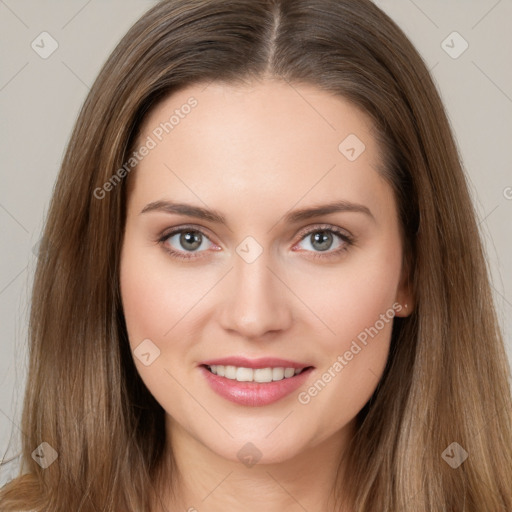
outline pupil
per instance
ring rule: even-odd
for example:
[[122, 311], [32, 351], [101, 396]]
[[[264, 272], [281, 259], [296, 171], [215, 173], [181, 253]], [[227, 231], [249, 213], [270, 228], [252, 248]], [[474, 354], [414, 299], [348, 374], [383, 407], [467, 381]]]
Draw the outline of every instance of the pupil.
[[[185, 232], [181, 234], [180, 239], [180, 243], [186, 248], [192, 249], [197, 249], [201, 244], [201, 236], [199, 233], [195, 232]], [[187, 244], [192, 244], [192, 248], [190, 245], [187, 248]]]
[[328, 250], [332, 242], [332, 234], [326, 231], [321, 231], [316, 233], [312, 236], [314, 237], [313, 245], [314, 247], [317, 242], [321, 245], [315, 247], [319, 250], [322, 251]]

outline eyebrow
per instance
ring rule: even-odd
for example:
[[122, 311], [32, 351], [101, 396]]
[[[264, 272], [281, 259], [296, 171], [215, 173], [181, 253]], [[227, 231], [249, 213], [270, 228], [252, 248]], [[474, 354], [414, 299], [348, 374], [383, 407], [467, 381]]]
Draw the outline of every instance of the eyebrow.
[[[283, 216], [286, 223], [297, 223], [309, 219], [333, 213], [342, 212], [351, 212], [362, 213], [374, 220], [376, 220], [369, 208], [364, 205], [342, 200], [329, 203], [296, 210]], [[167, 200], [160, 200], [149, 203], [145, 206], [140, 213], [141, 214], [155, 211], [174, 214], [178, 214], [201, 219], [215, 223], [227, 225], [225, 217], [218, 211], [188, 204], [175, 202]]]

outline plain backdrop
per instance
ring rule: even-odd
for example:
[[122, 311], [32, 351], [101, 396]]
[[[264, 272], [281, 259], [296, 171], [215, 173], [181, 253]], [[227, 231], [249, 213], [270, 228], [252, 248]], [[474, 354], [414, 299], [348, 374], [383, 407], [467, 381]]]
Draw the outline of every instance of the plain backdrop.
[[[14, 475], [22, 433], [19, 426], [27, 365], [26, 340], [30, 290], [35, 266], [37, 245], [64, 150], [80, 108], [101, 66], [127, 29], [155, 2], [148, 0], [0, 0], [0, 68], [1, 150], [0, 231], [2, 243], [0, 270], [0, 459], [14, 459], [0, 470], [0, 486]], [[512, 207], [512, 68], [510, 56], [512, 48], [512, 0], [376, 0], [377, 4], [397, 22], [420, 52], [432, 73], [446, 106], [470, 183], [486, 247], [498, 312], [506, 341], [509, 360], [512, 361], [512, 244], [511, 231]]]

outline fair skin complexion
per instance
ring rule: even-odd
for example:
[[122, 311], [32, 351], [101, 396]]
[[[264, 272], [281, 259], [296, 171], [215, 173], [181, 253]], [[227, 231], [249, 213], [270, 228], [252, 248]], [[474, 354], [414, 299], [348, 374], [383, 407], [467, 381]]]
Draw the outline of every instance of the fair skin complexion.
[[[381, 158], [369, 118], [346, 100], [310, 86], [267, 80], [246, 86], [215, 83], [189, 86], [161, 102], [146, 118], [139, 135], [139, 148], [150, 136], [157, 142], [130, 176], [125, 235], [121, 258], [121, 294], [132, 351], [145, 339], [161, 352], [148, 366], [133, 357], [142, 380], [166, 412], [166, 429], [181, 476], [176, 500], [163, 491], [161, 502], [169, 510], [273, 512], [333, 510], [327, 500], [341, 456], [354, 433], [355, 417], [373, 393], [383, 373], [389, 350], [392, 320], [378, 322], [387, 311], [404, 317], [413, 307], [404, 285], [401, 241], [397, 210], [391, 187], [376, 170]], [[252, 359], [269, 356], [300, 362], [313, 367], [301, 388], [266, 406], [239, 405], [216, 393], [207, 383], [200, 366], [204, 360], [240, 355]], [[173, 201], [218, 211], [227, 224], [157, 209], [142, 210], [155, 201]], [[360, 206], [293, 222], [284, 218], [289, 212], [338, 201]], [[158, 141], [153, 131], [193, 96], [198, 104]], [[351, 162], [337, 147], [351, 133], [365, 144], [365, 150]], [[376, 325], [378, 332], [350, 359], [344, 355], [363, 331]], [[239, 460], [238, 451], [250, 441], [262, 457], [250, 467]], [[261, 247], [262, 253], [249, 264], [236, 249], [250, 235], [249, 254]], [[169, 231], [186, 225], [200, 243], [194, 243]], [[307, 391], [331, 368], [331, 379], [318, 393]], [[186, 261], [172, 256], [166, 248], [192, 257]], [[343, 357], [343, 370], [332, 370], [339, 356]], [[339, 229], [351, 242], [327, 229]], [[315, 240], [315, 232], [328, 238]]]

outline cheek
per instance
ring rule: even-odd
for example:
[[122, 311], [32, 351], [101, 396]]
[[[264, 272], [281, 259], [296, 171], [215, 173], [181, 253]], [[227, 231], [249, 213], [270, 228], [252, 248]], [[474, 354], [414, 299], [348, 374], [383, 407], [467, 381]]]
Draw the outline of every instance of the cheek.
[[[177, 382], [184, 382], [190, 378], [190, 368], [196, 367], [191, 362], [191, 348], [195, 345], [201, 330], [197, 319], [203, 305], [205, 296], [218, 280], [215, 271], [198, 271], [195, 276], [193, 272], [170, 265], [166, 253], [138, 242], [133, 236], [123, 248], [121, 260], [120, 275], [121, 295], [129, 342], [138, 373], [152, 394], [165, 409], [177, 415], [184, 405], [178, 398], [184, 393]], [[138, 354], [151, 352], [150, 364], [146, 366]]]
[[120, 273], [121, 293], [125, 318], [129, 336], [132, 347], [139, 340], [147, 338], [154, 339], [157, 343], [161, 343], [170, 338], [181, 327], [180, 322], [188, 320], [187, 314], [207, 291], [208, 276], [202, 275], [201, 279], [191, 279], [191, 272], [182, 272], [178, 269], [171, 269], [165, 262], [166, 256], [152, 247], [145, 247], [134, 244], [126, 246], [123, 250]]
[[[153, 253], [158, 252], [134, 243], [124, 246], [121, 260], [120, 275], [121, 295], [129, 342], [135, 364], [140, 377], [156, 400], [167, 410], [177, 414], [182, 407], [179, 397], [183, 395], [177, 382], [183, 381], [185, 370], [179, 365], [173, 365], [172, 361], [181, 360], [187, 353], [189, 340], [186, 335], [180, 335], [180, 331], [186, 323], [187, 313], [199, 299], [201, 291], [205, 293], [197, 283], [195, 287], [176, 270], [169, 276], [169, 267], [162, 264], [161, 256], [152, 257]], [[150, 354], [144, 362], [144, 354]]]
[[311, 309], [317, 312], [330, 331], [322, 329], [325, 334], [316, 338], [319, 353], [323, 356], [315, 378], [308, 387], [302, 390], [298, 400], [307, 410], [311, 407], [324, 418], [323, 425], [331, 425], [322, 434], [327, 435], [338, 426], [347, 423], [358, 413], [374, 392], [387, 362], [394, 318], [401, 307], [395, 301], [401, 270], [401, 252], [396, 250], [396, 246], [391, 245], [378, 250], [370, 258], [341, 265], [329, 279], [324, 279], [316, 289], [317, 293], [309, 295]]
[[307, 273], [298, 271], [296, 276], [291, 278], [295, 280], [294, 290], [317, 316], [316, 322], [324, 334], [316, 339], [323, 345], [325, 352], [344, 350], [358, 335], [376, 324], [383, 337], [391, 335], [385, 327], [392, 323], [386, 321], [383, 327], [380, 317], [388, 311], [387, 317], [393, 318], [395, 313], [392, 307], [396, 299], [401, 270], [401, 252], [391, 245], [380, 249], [363, 258], [358, 255], [348, 258], [338, 266]]
[[120, 278], [123, 307], [129, 337], [132, 348], [141, 340], [147, 338], [156, 340], [162, 337], [167, 330], [172, 326], [172, 318], [169, 318], [169, 311], [172, 311], [175, 294], [165, 287], [163, 281], [157, 282], [155, 279], [156, 269], [151, 269], [145, 266], [136, 265], [128, 253], [121, 266], [121, 274]]

